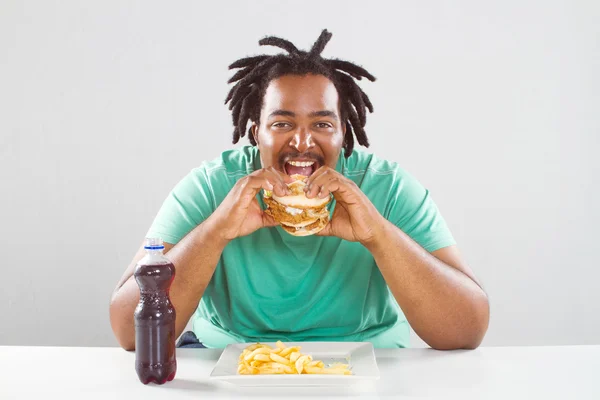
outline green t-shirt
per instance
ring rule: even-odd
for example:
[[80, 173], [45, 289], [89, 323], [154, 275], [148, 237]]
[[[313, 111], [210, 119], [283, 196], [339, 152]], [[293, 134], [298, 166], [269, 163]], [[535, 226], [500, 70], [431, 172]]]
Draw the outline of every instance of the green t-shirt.
[[[387, 285], [369, 251], [359, 243], [345, 241], [335, 237], [294, 237], [278, 227], [263, 228], [247, 236], [235, 239], [226, 246], [210, 281], [192, 318], [194, 332], [202, 343], [211, 348], [221, 348], [230, 343], [265, 341], [371, 341], [376, 348], [408, 347], [410, 335], [409, 324]], [[336, 170], [355, 182], [385, 218], [393, 223], [429, 252], [456, 243], [429, 193], [414, 177], [395, 164], [356, 148], [348, 159], [340, 155]], [[239, 179], [262, 167], [257, 147], [247, 146], [223, 152], [221, 156], [194, 169], [177, 184], [162, 205], [148, 233], [152, 237], [161, 237], [165, 242], [175, 244], [212, 214]], [[263, 209], [262, 194], [257, 197]]]

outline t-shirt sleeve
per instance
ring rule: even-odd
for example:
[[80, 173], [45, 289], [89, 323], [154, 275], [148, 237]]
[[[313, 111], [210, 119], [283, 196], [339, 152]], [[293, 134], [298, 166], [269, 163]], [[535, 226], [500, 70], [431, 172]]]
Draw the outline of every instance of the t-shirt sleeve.
[[154, 219], [147, 233], [147, 237], [161, 237], [165, 243], [176, 244], [192, 230], [212, 214], [215, 208], [215, 202], [209, 179], [203, 166], [194, 169], [179, 181], [167, 196]]
[[415, 177], [403, 170], [396, 185], [396, 189], [392, 195], [393, 199], [388, 219], [425, 249], [430, 252], [452, 245], [456, 244], [453, 236], [430, 193]]

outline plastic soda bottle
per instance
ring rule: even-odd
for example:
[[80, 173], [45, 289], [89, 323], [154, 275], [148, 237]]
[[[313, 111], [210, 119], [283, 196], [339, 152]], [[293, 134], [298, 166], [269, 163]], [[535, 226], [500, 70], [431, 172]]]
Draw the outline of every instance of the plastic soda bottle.
[[175, 350], [175, 321], [176, 313], [169, 297], [170, 286], [175, 276], [175, 267], [163, 254], [164, 246], [162, 240], [158, 238], [147, 238], [145, 245], [146, 254], [137, 264], [134, 272], [134, 276], [140, 289], [140, 299], [134, 313], [135, 333], [135, 368], [140, 380], [144, 385], [152, 382], [163, 384], [174, 379], [177, 368]]

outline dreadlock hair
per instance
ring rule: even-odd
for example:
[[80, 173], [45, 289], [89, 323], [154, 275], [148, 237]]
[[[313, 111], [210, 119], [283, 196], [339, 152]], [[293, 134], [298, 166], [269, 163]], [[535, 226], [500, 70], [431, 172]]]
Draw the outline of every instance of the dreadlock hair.
[[[229, 65], [229, 69], [240, 69], [229, 79], [228, 83], [237, 82], [229, 92], [225, 101], [232, 113], [233, 130], [233, 145], [245, 136], [248, 120], [258, 123], [264, 94], [270, 81], [284, 75], [304, 75], [308, 74], [323, 75], [332, 81], [338, 92], [340, 99], [340, 110], [342, 122], [346, 124], [346, 131], [343, 144], [346, 158], [350, 156], [354, 147], [354, 135], [361, 146], [370, 147], [364, 128], [366, 123], [366, 109], [373, 113], [373, 106], [368, 97], [355, 81], [364, 77], [373, 82], [376, 78], [363, 68], [353, 63], [338, 59], [326, 59], [321, 57], [321, 53], [333, 35], [325, 29], [308, 52], [300, 50], [290, 41], [277, 37], [269, 36], [260, 40], [259, 45], [275, 46], [285, 50], [287, 54], [253, 56], [240, 59]], [[247, 131], [251, 145], [257, 145], [250, 126]]]

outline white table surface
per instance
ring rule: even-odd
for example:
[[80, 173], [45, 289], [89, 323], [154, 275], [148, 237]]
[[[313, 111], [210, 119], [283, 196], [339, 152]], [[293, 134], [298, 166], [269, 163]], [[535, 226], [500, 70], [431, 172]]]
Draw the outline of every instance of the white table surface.
[[222, 351], [218, 349], [177, 349], [178, 370], [175, 380], [164, 385], [144, 385], [139, 382], [134, 367], [135, 354], [118, 348], [0, 346], [0, 399], [78, 398], [135, 399], [233, 399], [240, 398], [295, 399], [300, 398], [323, 399], [345, 398], [396, 399], [408, 398], [513, 399], [600, 399], [600, 346], [518, 347], [484, 347], [469, 351], [438, 351], [430, 349], [375, 349], [381, 377], [376, 383], [365, 383], [343, 388], [241, 388], [209, 380], [209, 376]]

